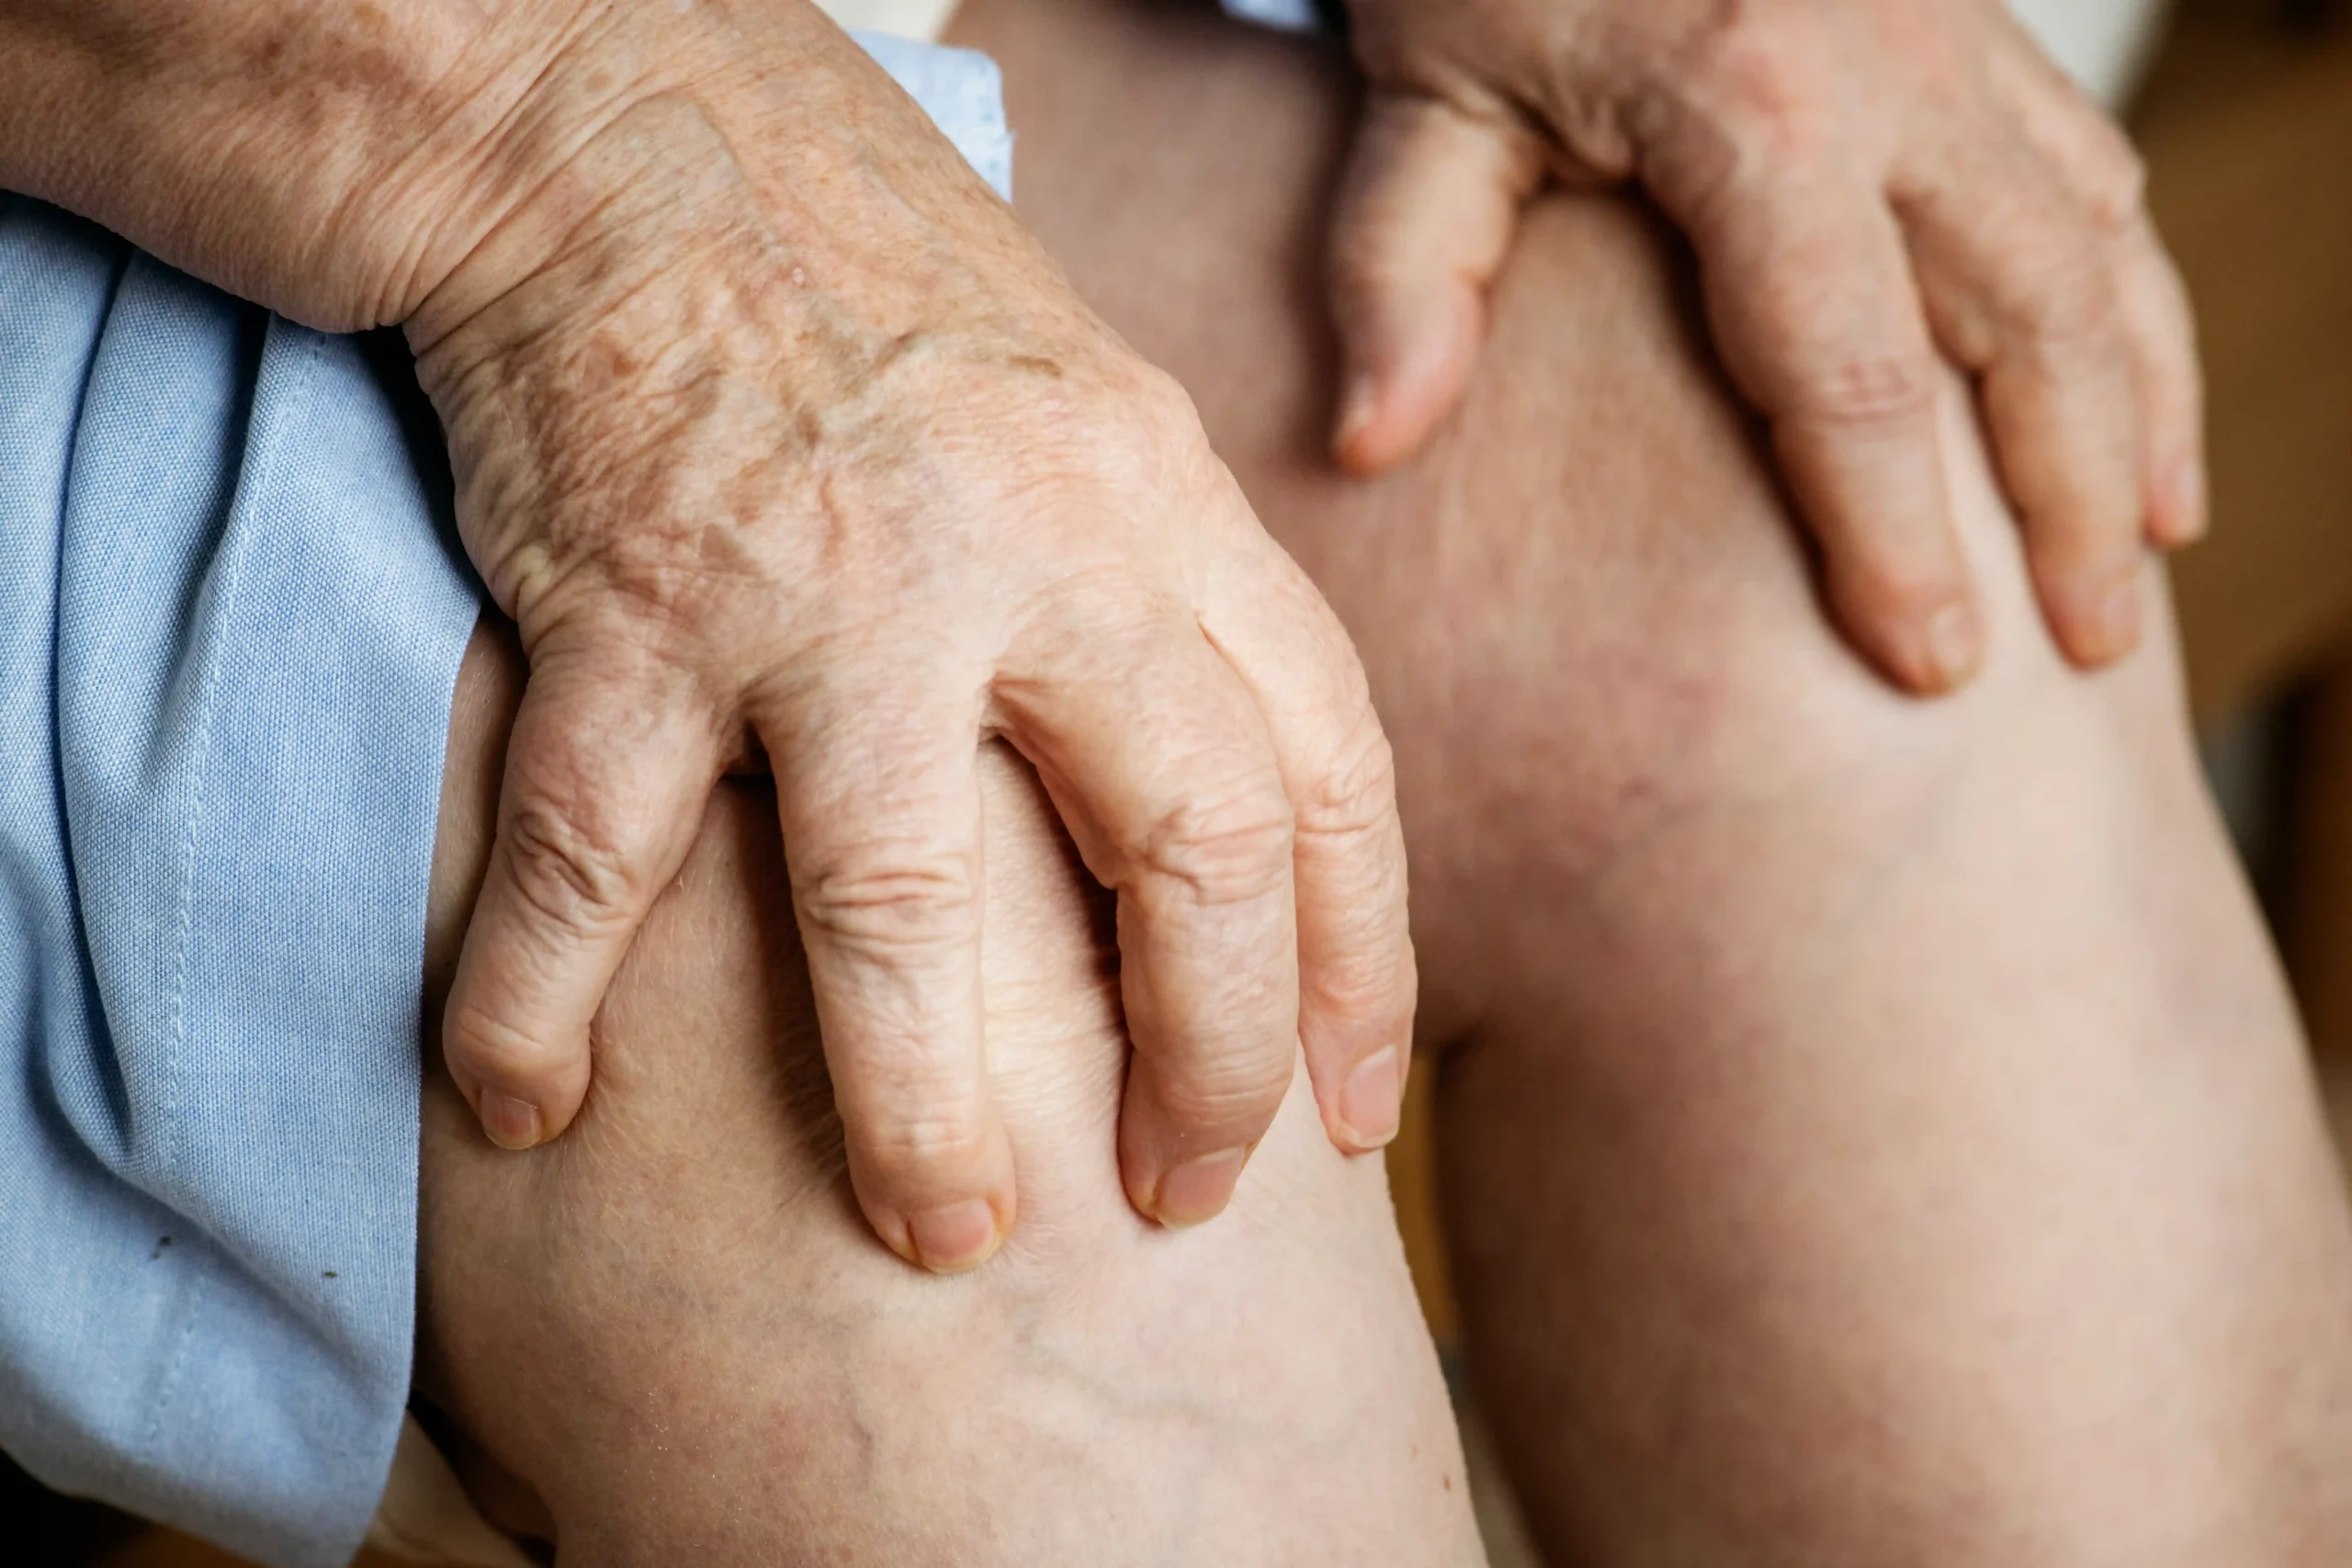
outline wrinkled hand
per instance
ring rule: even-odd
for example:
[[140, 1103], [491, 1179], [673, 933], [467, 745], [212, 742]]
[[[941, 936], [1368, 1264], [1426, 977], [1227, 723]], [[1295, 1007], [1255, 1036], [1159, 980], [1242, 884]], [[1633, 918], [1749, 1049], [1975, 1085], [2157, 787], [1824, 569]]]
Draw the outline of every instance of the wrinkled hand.
[[1902, 685], [1933, 693], [1965, 682], [1984, 654], [1984, 626], [1951, 524], [1935, 433], [1936, 350], [1973, 375], [2003, 480], [2019, 513], [2045, 618], [2069, 657], [2090, 667], [2126, 654], [2140, 638], [2142, 546], [2185, 544], [2204, 528], [2199, 383], [2185, 295], [2143, 209], [2140, 166], [2120, 132], [2049, 63], [1996, 0], [1817, 0], [1811, 4], [1727, 6], [1706, 0], [1351, 0], [1360, 56], [1374, 86], [1334, 237], [1332, 282], [1349, 367], [1335, 444], [1343, 463], [1373, 471], [1408, 455], [1462, 396], [1482, 330], [1482, 293], [1504, 258], [1519, 208], [1544, 178], [1642, 181], [1697, 246], [1709, 315], [1732, 377], [1764, 415], [1793, 494], [1823, 547], [1829, 599], [1852, 638]]
[[1369, 1149], [1396, 1128], [1415, 987], [1390, 758], [1349, 641], [1317, 592], [1261, 528], [1181, 394], [1086, 311], [1022, 228], [894, 84], [807, 0], [501, 0], [347, 6], [293, 0], [28, 0], [0, 7], [0, 186], [51, 197], [220, 285], [325, 331], [402, 323], [449, 440], [464, 544], [524, 640], [531, 672], [509, 750], [493, 857], [453, 984], [444, 1034], [451, 1072], [493, 1138], [520, 1146], [560, 1134], [587, 1092], [592, 1026], [634, 931], [688, 851], [722, 768], [769, 764], [855, 1190], [876, 1231], [906, 1258], [945, 1269], [985, 1259], [1013, 1221], [1014, 1164], [990, 1096], [978, 987], [983, 875], [976, 750], [1001, 735], [1035, 765], [1094, 876], [1114, 891], [1132, 1063], [1117, 1152], [1133, 1204], [1170, 1224], [1215, 1214], [1284, 1096], [1302, 1044], [1333, 1140]]
[[876, 1230], [906, 1257], [945, 1270], [983, 1261], [1012, 1223], [1014, 1161], [990, 1096], [979, 994], [983, 861], [976, 747], [1002, 735], [1036, 766], [1091, 873], [1116, 894], [1124, 996], [1135, 1046], [1119, 1156], [1135, 1206], [1170, 1224], [1216, 1213], [1280, 1103], [1302, 1040], [1334, 1139], [1369, 1149], [1394, 1132], [1414, 997], [1389, 751], [1347, 637], [1308, 581], [1261, 529], [1173, 383], [1143, 365], [1080, 305], [1020, 227], [897, 90], [844, 40], [795, 36], [793, 79], [713, 71], [692, 98], [649, 94], [580, 148], [551, 191], [469, 256], [409, 325], [452, 446], [465, 544], [520, 630], [531, 668], [507, 762], [495, 852], [449, 999], [445, 1039], [452, 1073], [497, 1141], [525, 1146], [560, 1132], [589, 1086], [591, 1024], [634, 931], [690, 848], [718, 773], [764, 758], [775, 779], [790, 873], [857, 1192]]

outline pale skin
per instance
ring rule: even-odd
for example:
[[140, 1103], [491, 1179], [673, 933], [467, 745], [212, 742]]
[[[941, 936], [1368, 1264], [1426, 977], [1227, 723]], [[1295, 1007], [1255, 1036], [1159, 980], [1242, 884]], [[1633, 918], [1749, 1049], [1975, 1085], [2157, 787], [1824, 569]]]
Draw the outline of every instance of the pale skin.
[[2143, 170], [2121, 133], [2045, 57], [1999, 0], [1832, 0], [1813, 4], [1723, 4], [1716, 0], [1565, 0], [1495, 5], [1351, 0], [1357, 54], [1373, 85], [1335, 224], [1329, 274], [1348, 363], [1335, 445], [1342, 461], [1372, 472], [1409, 450], [1461, 400], [1486, 320], [1484, 292], [1507, 255], [1520, 208], [1548, 177], [1580, 184], [1635, 179], [1687, 232], [1700, 258], [1710, 325], [1735, 383], [1770, 424], [1775, 454], [1825, 557], [1826, 597], [1857, 648], [1905, 689], [1932, 694], [1964, 684], [1986, 655], [1986, 621], [1951, 506], [1937, 431], [1943, 360], [1973, 376], [1996, 471], [2021, 523], [2037, 595], [2056, 643], [2078, 666], [2101, 667], [2140, 643], [2144, 549], [2188, 543], [2206, 525], [2199, 379], [2187, 298], [2142, 205]]
[[[1139, 1221], [1116, 1186], [1116, 1122], [1126, 1060], [1104, 908], [1030, 770], [997, 745], [978, 759], [990, 867], [983, 988], [1000, 1098], [1018, 1154], [1025, 1220], [990, 1269], [944, 1282], [913, 1273], [873, 1243], [851, 1203], [766, 785], [722, 784], [680, 878], [657, 904], [597, 1024], [598, 1077], [572, 1135], [518, 1160], [472, 1136], [464, 1103], [440, 1074], [427, 1086], [420, 1389], [459, 1424], [458, 1465], [507, 1528], [555, 1540], [564, 1564], [871, 1564], [875, 1568], [1108, 1568], [1118, 1563], [1481, 1564], [1453, 1422], [1389, 1216], [1379, 1162], [1346, 1159], [1323, 1136], [1302, 1071], [1220, 1223], [1174, 1234]], [[498, 758], [520, 672], [504, 637], [481, 637], [462, 678], [436, 863], [433, 963], [445, 986], [489, 847]]]
[[[1393, 760], [1357, 656], [1329, 606], [1254, 517], [1181, 392], [1101, 322], [918, 112], [807, 0], [300, 5], [290, 0], [17, 0], [0, 8], [0, 182], [106, 222], [171, 262], [315, 326], [403, 325], [450, 442], [465, 544], [530, 660], [489, 874], [447, 1005], [449, 1069], [492, 1139], [522, 1149], [561, 1132], [586, 1094], [596, 1008], [724, 772], [770, 767], [856, 1190], [869, 1223], [902, 1258], [946, 1272], [985, 1262], [1015, 1224], [1014, 1152], [994, 1103], [978, 987], [985, 878], [973, 747], [1001, 736], [1034, 764], [1093, 876], [1117, 893], [1125, 1017], [1136, 1054], [1121, 1124], [1121, 1185], [1141, 1213], [1185, 1225], [1220, 1212], [1303, 1054], [1334, 1145], [1363, 1153], [1394, 1136], [1417, 997]], [[1357, 0], [1358, 42], [1375, 90], [1331, 256], [1350, 361], [1335, 446], [1360, 471], [1398, 461], [1460, 399], [1514, 215], [1543, 173], [1644, 179], [1699, 244], [1724, 352], [1759, 407], [1825, 554], [1829, 603], [1866, 655], [1917, 691], [1960, 685], [1985, 657], [1985, 624], [1945, 505], [1929, 341], [1982, 378], [1982, 406], [2060, 646], [2096, 665], [2138, 640], [2142, 542], [2177, 543], [2201, 526], [2193, 359], [2177, 292], [2140, 215], [2131, 159], [1986, 0], [1923, 12], [1894, 0], [1766, 8], [1624, 0]]]
[[855, 1185], [869, 1222], [901, 1257], [944, 1272], [984, 1262], [1015, 1223], [1014, 1156], [990, 1088], [978, 987], [984, 875], [974, 747], [1001, 735], [1035, 766], [1095, 878], [1117, 891], [1125, 1019], [1137, 1055], [1121, 1122], [1121, 1182], [1139, 1212], [1178, 1226], [1214, 1216], [1282, 1101], [1303, 1047], [1334, 1143], [1362, 1152], [1394, 1135], [1416, 994], [1390, 756], [1349, 640], [1307, 580], [1260, 527], [1180, 390], [1111, 334], [912, 102], [807, 0], [738, 0], [684, 8], [589, 5], [33, 4], [0, 7], [0, 186], [51, 198], [226, 287], [322, 329], [402, 323], [449, 442], [465, 545], [530, 660], [487, 881], [447, 1006], [449, 1067], [493, 1141], [520, 1149], [560, 1132], [587, 1090], [590, 1022], [648, 908], [684, 862], [715, 780], [731, 767], [771, 769]]
[[[1324, 195], [1345, 153], [1347, 88], [1328, 54], [1126, 0], [971, 0], [954, 34], [1002, 60], [1024, 160], [1024, 214], [1105, 318], [1182, 377], [1256, 506], [1351, 624], [1397, 745], [1453, 1245], [1478, 1390], [1544, 1550], [1561, 1564], [2332, 1568], [2352, 1540], [2352, 1236], [2286, 996], [2193, 767], [2168, 627], [2119, 670], [2085, 681], [2048, 637], [2016, 530], [1957, 388], [1944, 389], [1939, 456], [1992, 634], [1983, 677], [1952, 702], [1909, 704], [1862, 671], [1824, 624], [1797, 525], [1702, 346], [1691, 294], [1657, 226], [1614, 199], [1544, 200], [1494, 291], [1495, 329], [1461, 415], [1396, 474], [1350, 483], [1319, 460], [1338, 369], [1317, 294]], [[430, 1099], [424, 1161], [425, 1390], [518, 1479], [499, 1506], [580, 1562], [1419, 1564], [1476, 1562], [1449, 1487], [1460, 1480], [1372, 1169], [1317, 1143], [1296, 1089], [1223, 1224], [1170, 1237], [1105, 1202], [1119, 1048], [1079, 879], [1015, 765], [985, 762], [993, 942], [985, 991], [1040, 1226], [992, 1270], [939, 1288], [893, 1269], [848, 1218], [756, 786], [731, 786], [619, 983], [602, 1026], [610, 1058], [576, 1140], [511, 1161], [481, 1147], [446, 1087]], [[486, 638], [460, 692], [436, 884], [437, 951], [447, 964], [486, 852], [498, 739], [518, 671]], [[741, 1156], [724, 1167], [694, 1156], [714, 1120]]]

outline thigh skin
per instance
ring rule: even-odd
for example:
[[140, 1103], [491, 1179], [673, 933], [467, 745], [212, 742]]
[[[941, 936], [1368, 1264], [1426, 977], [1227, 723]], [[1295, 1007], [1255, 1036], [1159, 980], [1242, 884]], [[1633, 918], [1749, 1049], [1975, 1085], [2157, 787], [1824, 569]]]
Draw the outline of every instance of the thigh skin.
[[[1166, 1233], [1130, 1212], [1116, 1176], [1114, 1130], [1125, 1055], [1106, 918], [1025, 765], [996, 747], [983, 755], [988, 864], [985, 977], [991, 1073], [1018, 1152], [1023, 1212], [1005, 1254], [974, 1275], [941, 1280], [908, 1268], [873, 1238], [850, 1199], [786, 881], [772, 794], [759, 782], [722, 784], [694, 854], [639, 938], [593, 1033], [596, 1077], [582, 1118], [561, 1141], [521, 1156], [491, 1147], [438, 1068], [428, 1076], [423, 1165], [421, 1392], [536, 1499], [566, 1564], [871, 1564], [878, 1568], [1229, 1563], [1466, 1565], [1482, 1562], [1444, 1393], [1405, 1269], [1378, 1159], [1341, 1157], [1327, 1142], [1302, 1073], [1227, 1217], [1195, 1231]], [[459, 682], [435, 870], [428, 975], [437, 1008], [488, 846], [501, 750], [520, 672], [503, 631], [479, 633]]]
[[1200, 7], [1128, 0], [967, 0], [952, 34], [1004, 64], [1023, 214], [1112, 324], [1182, 381], [1268, 525], [1311, 572], [1355, 634], [1397, 756], [1423, 979], [1422, 1035], [1438, 1058], [1441, 1172], [1475, 1382], [1544, 1545], [1563, 1564], [2314, 1565], [2352, 1560], [2352, 1237], [2289, 1000], [2196, 770], [2169, 637], [2098, 678], [2069, 672], [2034, 617], [2014, 529], [1957, 384], [1945, 424], [1954, 505], [1991, 607], [1994, 652], [1983, 679], [1956, 699], [1910, 702], [1881, 685], [1828, 627], [1802, 534], [1711, 359], [1676, 243], [1622, 197], [1553, 195], [1532, 209], [1503, 278], [1470, 400], [1422, 457], [1376, 482], [1342, 479], [1322, 457], [1333, 398], [1318, 278], [1321, 229], [1351, 104], [1337, 51], [1234, 28]]

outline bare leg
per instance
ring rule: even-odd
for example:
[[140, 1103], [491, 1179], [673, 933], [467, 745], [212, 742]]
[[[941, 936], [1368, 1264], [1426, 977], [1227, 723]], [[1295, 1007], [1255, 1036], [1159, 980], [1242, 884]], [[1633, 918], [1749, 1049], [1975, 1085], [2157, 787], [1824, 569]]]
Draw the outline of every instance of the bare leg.
[[[1004, 1257], [973, 1276], [940, 1280], [907, 1268], [872, 1238], [848, 1193], [767, 790], [723, 788], [693, 858], [639, 939], [595, 1032], [595, 1086], [580, 1123], [559, 1144], [522, 1157], [492, 1149], [437, 1071], [427, 1093], [423, 1223], [425, 1392], [543, 1501], [565, 1562], [1085, 1568], [1114, 1564], [1474, 1564], [1480, 1559], [1449, 1411], [1403, 1266], [1377, 1159], [1343, 1160], [1327, 1143], [1302, 1074], [1227, 1218], [1193, 1233], [1159, 1232], [1130, 1213], [1117, 1178], [1114, 1132], [1126, 1052], [1100, 909], [1026, 769], [999, 750], [984, 757], [989, 872], [985, 972], [993, 1072], [1021, 1159], [1021, 1224]], [[434, 902], [434, 979], [444, 984], [482, 860], [515, 675], [512, 651], [487, 632], [470, 651], [453, 728]]]
[[957, 32], [1006, 64], [1026, 214], [1113, 323], [1186, 382], [1255, 502], [1356, 631], [1400, 761], [1430, 1038], [1442, 1043], [1442, 1162], [1475, 1371], [1542, 1539], [1564, 1563], [2338, 1564], [2352, 1555], [2352, 1248], [2288, 1001], [2196, 775], [2169, 646], [2094, 681], [2066, 671], [2033, 617], [2013, 532], [1956, 397], [1949, 440], [1972, 554], [1996, 605], [1993, 666], [1961, 699], [1912, 704], [1882, 688], [1827, 631], [1794, 530], [1694, 333], [1678, 265], [1656, 231], [1621, 201], [1558, 199], [1535, 215], [1507, 278], [1472, 404], [1426, 459], [1384, 483], [1346, 484], [1318, 459], [1330, 400], [1316, 277], [1323, 190], [1344, 133], [1345, 87], [1328, 55], [1134, 0], [969, 0]]

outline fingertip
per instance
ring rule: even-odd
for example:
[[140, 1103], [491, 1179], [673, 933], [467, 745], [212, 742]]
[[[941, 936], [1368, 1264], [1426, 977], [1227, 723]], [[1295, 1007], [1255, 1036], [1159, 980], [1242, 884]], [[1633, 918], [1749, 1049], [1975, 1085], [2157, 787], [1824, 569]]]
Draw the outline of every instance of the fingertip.
[[1367, 446], [1366, 437], [1379, 423], [1382, 401], [1380, 382], [1376, 377], [1362, 373], [1348, 378], [1339, 406], [1332, 439], [1332, 455], [1342, 467], [1363, 475], [1377, 471], [1381, 454], [1378, 446]]
[[1983, 617], [1973, 597], [1962, 593], [1930, 613], [1922, 629], [1918, 661], [1920, 688], [1933, 695], [1954, 692], [1970, 683], [1982, 670], [1986, 652], [1986, 638]]
[[2148, 534], [2151, 542], [2165, 549], [2178, 549], [2203, 538], [2211, 526], [2208, 484], [2203, 462], [2193, 454], [2173, 461], [2155, 486], [2151, 500]]
[[[1334, 427], [1331, 456], [1343, 469], [1360, 477], [1374, 477], [1413, 456], [1462, 402], [1473, 370], [1483, 323], [1483, 305], [1475, 288], [1456, 281], [1443, 304], [1397, 305], [1380, 348], [1359, 355], [1359, 366], [1345, 378]], [[1362, 359], [1374, 359], [1378, 368], [1363, 367]]]
[[[1888, 507], [1861, 513], [1874, 521], [1868, 530], [1815, 521], [1824, 544], [1830, 602], [1848, 638], [1897, 689], [1920, 698], [1951, 694], [1969, 685], [1982, 670], [1990, 650], [1987, 624], [1951, 520], [1942, 509], [1921, 499], [1912, 509]], [[1833, 504], [1814, 509], [1817, 519], [1834, 519], [1844, 514]]]
[[[1214, 1118], [1195, 1118], [1188, 1127], [1174, 1121], [1154, 1093], [1132, 1075], [1117, 1138], [1121, 1179], [1131, 1206], [1142, 1217], [1170, 1230], [1190, 1229], [1216, 1218], [1228, 1205], [1258, 1140], [1272, 1122], [1273, 1107], [1259, 1116], [1231, 1106]], [[1139, 1057], [1137, 1066], [1148, 1072], [1148, 1062]]]
[[853, 1189], [872, 1230], [901, 1260], [936, 1275], [960, 1274], [978, 1269], [994, 1258], [1011, 1236], [1016, 1211], [1014, 1169], [1009, 1135], [989, 1103], [956, 1110], [944, 1125], [956, 1129], [951, 1135], [898, 1117], [876, 1121], [873, 1106], [861, 1098], [852, 1079], [841, 1095]]
[[[1174, 1111], [1168, 1091], [1156, 1082], [1150, 1053], [1139, 1043], [1118, 1131], [1120, 1177], [1132, 1206], [1140, 1215], [1170, 1229], [1190, 1228], [1216, 1218], [1227, 1205], [1248, 1161], [1279, 1113], [1291, 1079], [1289, 1070], [1258, 1091], [1221, 1093], [1212, 1111], [1192, 1094], [1178, 1092], [1172, 1104], [1193, 1106], [1189, 1113]], [[1296, 1031], [1293, 1026], [1285, 1063], [1295, 1071]]]
[[545, 1118], [539, 1107], [527, 1099], [501, 1090], [485, 1089], [480, 1095], [476, 1110], [485, 1134], [493, 1144], [511, 1152], [527, 1151], [546, 1141]]
[[1230, 1148], [1187, 1160], [1162, 1173], [1153, 1184], [1145, 1202], [1137, 1206], [1165, 1229], [1190, 1229], [1217, 1217], [1228, 1206], [1250, 1154], [1246, 1148]]
[[1336, 1143], [1351, 1153], [1374, 1153], [1394, 1141], [1401, 1125], [1405, 1067], [1400, 1052], [1394, 1046], [1385, 1046], [1354, 1066], [1340, 1092], [1330, 1130]]
[[1521, 202], [1542, 180], [1544, 163], [1541, 141], [1509, 120], [1472, 115], [1437, 99], [1375, 90], [1370, 97], [1334, 215], [1327, 273], [1335, 321], [1350, 372], [1333, 428], [1332, 452], [1340, 465], [1357, 474], [1374, 474], [1406, 458], [1428, 438], [1464, 392], [1483, 327], [1484, 294], [1508, 252]]
[[1981, 606], [1964, 581], [1937, 592], [1899, 592], [1865, 579], [1860, 581], [1833, 574], [1831, 599], [1848, 637], [1890, 683], [1909, 695], [1927, 699], [1951, 694], [1967, 687], [1980, 674], [1988, 655], [1989, 637]]
[[544, 1037], [510, 1025], [476, 1000], [462, 968], [443, 1022], [443, 1058], [450, 1077], [475, 1114], [486, 1138], [501, 1148], [520, 1153], [551, 1141], [566, 1130], [586, 1095], [584, 1041], [578, 1054], [548, 1045]]
[[988, 1198], [973, 1198], [933, 1207], [909, 1216], [901, 1227], [892, 1227], [903, 1243], [898, 1249], [907, 1260], [934, 1274], [950, 1275], [970, 1272], [994, 1259], [1012, 1230], [1009, 1216]]
[[2143, 590], [2137, 567], [2111, 576], [2088, 592], [2075, 594], [2064, 612], [2052, 614], [2061, 644], [2070, 660], [2086, 671], [2115, 663], [2137, 649], [2143, 637]]

